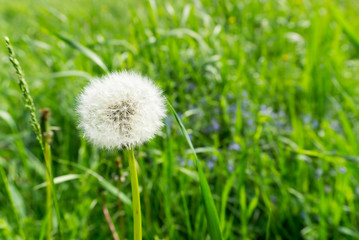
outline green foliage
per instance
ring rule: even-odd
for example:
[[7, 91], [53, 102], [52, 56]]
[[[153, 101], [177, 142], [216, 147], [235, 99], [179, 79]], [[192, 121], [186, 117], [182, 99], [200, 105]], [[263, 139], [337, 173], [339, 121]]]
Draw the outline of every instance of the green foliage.
[[[358, 239], [359, 173], [358, 165], [359, 77], [358, 21], [359, 6], [356, 0], [330, 1], [291, 0], [285, 1], [268, 0], [180, 1], [114, 1], [58, 0], [10, 1], [0, 0], [0, 35], [10, 37], [28, 84], [19, 91], [18, 80], [9, 61], [5, 43], [0, 49], [0, 165], [3, 170], [0, 182], [0, 239], [20, 239], [20, 224], [27, 239], [40, 239], [46, 237], [46, 193], [41, 184], [46, 182], [46, 169], [39, 144], [28, 122], [34, 123], [36, 109], [51, 108], [53, 174], [63, 230], [62, 239], [111, 239], [112, 235], [103, 212], [103, 206], [107, 207], [116, 229], [122, 239], [133, 239], [131, 193], [127, 157], [121, 154], [100, 150], [86, 143], [77, 129], [76, 98], [90, 79], [105, 72], [130, 69], [146, 74], [158, 82], [176, 111], [194, 146], [199, 164], [174, 117], [169, 115], [162, 133], [146, 145], [136, 149], [143, 221], [143, 239], [209, 239], [212, 228], [206, 218], [209, 205], [217, 210], [223, 239]], [[197, 167], [201, 166], [213, 199], [203, 199]], [[54, 240], [59, 238], [58, 219], [54, 215], [52, 233]], [[31, 89], [32, 102], [25, 96], [26, 107], [23, 98]]]
[[220, 227], [219, 220], [217, 212], [212, 196], [208, 183], [202, 169], [201, 164], [198, 158], [195, 150], [188, 134], [183, 124], [178, 115], [170, 103], [168, 103], [171, 112], [175, 118], [177, 122], [180, 127], [181, 131], [185, 138], [194, 156], [196, 163], [196, 168], [198, 173], [202, 196], [205, 207], [207, 217], [208, 225], [208, 230], [212, 239], [216, 239], [220, 240], [223, 239]]

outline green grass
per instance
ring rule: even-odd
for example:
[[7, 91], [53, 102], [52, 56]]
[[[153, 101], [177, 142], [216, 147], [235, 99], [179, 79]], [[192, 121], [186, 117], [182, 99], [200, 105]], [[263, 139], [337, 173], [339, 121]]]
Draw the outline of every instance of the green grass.
[[[110, 70], [132, 69], [148, 75], [160, 85], [177, 112], [192, 142], [209, 185], [218, 214], [223, 239], [359, 239], [359, 97], [359, 31], [359, 6], [356, 0], [330, 1], [289, 0], [195, 1], [95, 1], [62, 1], [58, 0], [10, 1], [0, 0], [0, 37], [9, 36], [24, 72], [36, 109], [51, 108], [51, 125], [56, 127], [51, 148], [54, 181], [61, 219], [62, 239], [112, 239], [112, 234], [102, 210], [107, 207], [120, 239], [133, 239], [130, 177], [127, 156], [94, 148], [79, 136], [75, 111], [76, 98], [92, 76], [99, 76]], [[46, 168], [41, 148], [29, 123], [31, 117], [25, 105], [3, 40], [0, 47], [0, 239], [20, 239], [21, 230], [27, 239], [44, 239], [46, 231]], [[202, 197], [194, 156], [174, 117], [170, 113], [161, 135], [135, 151], [138, 164], [144, 239], [207, 239], [210, 233], [206, 215], [206, 202]], [[55, 213], [52, 219], [52, 237], [59, 240], [59, 223]]]

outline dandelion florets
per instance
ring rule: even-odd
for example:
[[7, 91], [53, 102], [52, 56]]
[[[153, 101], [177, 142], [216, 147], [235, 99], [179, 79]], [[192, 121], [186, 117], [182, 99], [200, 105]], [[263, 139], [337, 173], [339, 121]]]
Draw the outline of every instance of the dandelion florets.
[[160, 89], [154, 84], [152, 80], [137, 73], [124, 71], [112, 73], [99, 78], [93, 79], [90, 84], [86, 86], [78, 101], [77, 111], [79, 116], [79, 128], [83, 131], [84, 137], [97, 146], [110, 149], [117, 148], [128, 148], [142, 144], [155, 136], [163, 125], [163, 119], [166, 115], [165, 100]]

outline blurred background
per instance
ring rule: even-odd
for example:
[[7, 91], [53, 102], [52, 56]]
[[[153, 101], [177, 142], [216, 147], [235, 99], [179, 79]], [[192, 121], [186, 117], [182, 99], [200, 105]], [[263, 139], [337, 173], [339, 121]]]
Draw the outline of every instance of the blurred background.
[[[59, 177], [57, 183], [58, 200], [63, 220], [64, 234], [63, 239], [113, 239], [102, 209], [107, 208], [121, 239], [132, 239], [132, 211], [129, 205], [118, 199], [104, 184], [98, 176], [130, 198], [131, 192], [127, 159], [121, 154], [98, 149], [86, 143], [77, 129], [75, 109], [77, 96], [92, 77], [104, 75], [104, 70], [75, 46], [82, 45], [98, 55], [110, 71], [132, 69], [147, 75], [160, 85], [180, 116], [197, 151], [210, 186], [221, 223], [224, 239], [359, 239], [359, 138], [359, 97], [359, 3], [355, 0], [328, 1], [322, 0], [226, 0], [164, 1], [56, 0], [10, 1], [0, 0], [0, 37], [9, 36], [25, 73], [33, 99], [38, 110], [45, 107], [51, 109], [51, 125], [56, 127], [52, 142], [54, 176]], [[135, 151], [139, 163], [144, 239], [209, 239], [206, 219], [193, 157], [173, 117], [169, 116], [161, 135]], [[41, 239], [46, 216], [45, 167], [40, 148], [29, 123], [29, 114], [25, 107], [5, 45], [1, 39], [0, 50], [0, 163], [10, 187], [27, 239]], [[0, 239], [17, 239], [17, 228], [3, 184], [4, 178], [0, 183]], [[53, 220], [53, 238], [58, 240], [57, 221], [54, 213]]]

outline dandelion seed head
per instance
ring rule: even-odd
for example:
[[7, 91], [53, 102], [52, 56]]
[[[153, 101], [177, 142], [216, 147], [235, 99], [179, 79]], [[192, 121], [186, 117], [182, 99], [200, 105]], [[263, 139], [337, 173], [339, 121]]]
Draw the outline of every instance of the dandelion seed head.
[[83, 131], [84, 137], [97, 146], [110, 149], [117, 148], [117, 149], [128, 148], [142, 144], [155, 136], [163, 125], [162, 121], [166, 114], [165, 100], [160, 89], [148, 78], [134, 72], [123, 71], [111, 73], [100, 78], [93, 79], [80, 96], [78, 100], [77, 110], [79, 117], [79, 128]]

